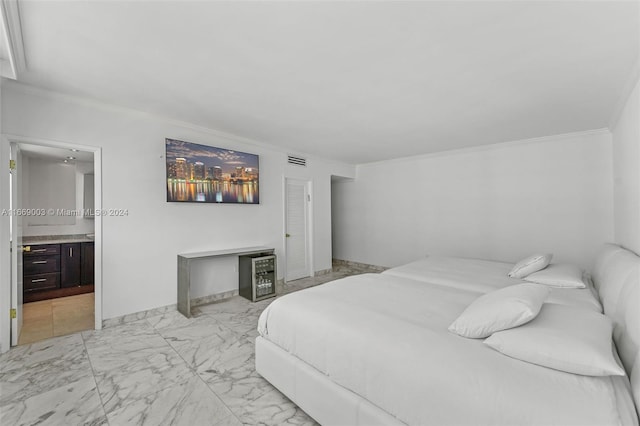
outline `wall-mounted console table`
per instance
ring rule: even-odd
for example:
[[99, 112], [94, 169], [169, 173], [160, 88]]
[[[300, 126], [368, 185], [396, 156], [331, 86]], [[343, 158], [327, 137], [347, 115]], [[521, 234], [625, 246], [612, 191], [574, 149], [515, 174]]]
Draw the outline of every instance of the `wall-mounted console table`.
[[191, 317], [190, 277], [191, 261], [199, 259], [227, 256], [267, 255], [272, 255], [276, 249], [268, 247], [259, 246], [255, 247], [250, 247], [231, 249], [177, 254], [178, 273], [177, 304], [178, 311], [188, 318]]

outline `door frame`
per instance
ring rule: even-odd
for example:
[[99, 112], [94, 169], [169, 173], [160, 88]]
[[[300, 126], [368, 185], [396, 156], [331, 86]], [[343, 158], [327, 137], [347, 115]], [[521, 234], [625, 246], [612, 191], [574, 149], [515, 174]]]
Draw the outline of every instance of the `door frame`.
[[[9, 182], [9, 157], [10, 143], [22, 143], [66, 149], [75, 149], [94, 153], [94, 194], [95, 210], [102, 210], [102, 174], [101, 147], [14, 135], [2, 134], [0, 138], [0, 170], [4, 170], [0, 175], [0, 211], [10, 209]], [[10, 224], [9, 215], [0, 215], [0, 353], [8, 351], [11, 346], [11, 322], [10, 315], [12, 286], [10, 256]], [[102, 274], [102, 215], [95, 215], [94, 233], [95, 237], [95, 265], [94, 294], [95, 298], [94, 313], [94, 327], [97, 331], [102, 328], [102, 301], [103, 297]]]
[[308, 268], [309, 277], [313, 277], [315, 269], [314, 266], [314, 253], [313, 249], [314, 245], [313, 218], [313, 205], [314, 201], [313, 190], [313, 181], [310, 177], [285, 174], [284, 173], [282, 178], [283, 210], [283, 218], [282, 239], [284, 258], [282, 262], [283, 266], [282, 270], [284, 271], [282, 278], [284, 283], [286, 282], [287, 272], [287, 244], [286, 240], [287, 218], [287, 179], [302, 181], [306, 182], [307, 189], [310, 199], [307, 210], [307, 232], [308, 236], [307, 245], [307, 253], [309, 257]]
[[[11, 318], [10, 326], [11, 330], [11, 346], [18, 346], [20, 334], [23, 324], [23, 307], [24, 301], [23, 294], [24, 284], [22, 267], [23, 269], [22, 237], [20, 238], [15, 238], [11, 241], [10, 258], [11, 284], [11, 297], [10, 308], [16, 307], [16, 318]], [[10, 142], [10, 159], [15, 161], [16, 170], [12, 172], [10, 166], [10, 184], [11, 188], [10, 203], [12, 208], [22, 208], [23, 194], [24, 195], [22, 173], [22, 158], [20, 144]], [[18, 235], [13, 232], [19, 230], [23, 233], [25, 220], [20, 216], [9, 217], [11, 235]], [[21, 200], [21, 203], [13, 203], [13, 200]], [[17, 329], [17, 336], [12, 332]], [[14, 287], [18, 290], [14, 293], [13, 291]]]

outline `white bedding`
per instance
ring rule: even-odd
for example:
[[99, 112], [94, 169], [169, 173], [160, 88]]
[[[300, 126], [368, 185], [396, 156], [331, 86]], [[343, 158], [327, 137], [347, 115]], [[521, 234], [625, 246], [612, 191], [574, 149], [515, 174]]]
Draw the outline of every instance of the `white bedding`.
[[[435, 256], [429, 256], [404, 265], [386, 270], [381, 274], [406, 278], [443, 286], [457, 288], [480, 293], [487, 293], [510, 285], [528, 282], [522, 280], [508, 277], [508, 273], [512, 268], [514, 264], [493, 261], [453, 257]], [[589, 277], [585, 275], [584, 279], [587, 289], [568, 289], [552, 287], [547, 302], [586, 308], [602, 313], [602, 308]]]
[[502, 425], [525, 424], [601, 425], [638, 424], [625, 377], [589, 377], [560, 372], [506, 357], [483, 344], [481, 340], [466, 339], [447, 332], [447, 327], [479, 293], [466, 289], [437, 285], [387, 274], [368, 274], [347, 278], [285, 296], [273, 302], [259, 318], [258, 332], [265, 338], [316, 369], [341, 386], [358, 394], [405, 423], [449, 425], [481, 424]]
[[511, 278], [507, 275], [514, 265], [509, 263], [475, 259], [439, 256], [429, 256], [410, 263], [384, 271], [382, 275], [391, 275], [457, 288], [484, 293], [492, 291], [510, 285], [525, 282], [519, 279]]

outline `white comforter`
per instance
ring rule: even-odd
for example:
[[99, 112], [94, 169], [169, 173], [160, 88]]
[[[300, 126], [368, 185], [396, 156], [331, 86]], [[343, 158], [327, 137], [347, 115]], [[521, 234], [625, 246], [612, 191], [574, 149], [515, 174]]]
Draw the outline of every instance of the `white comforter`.
[[[494, 261], [442, 256], [429, 256], [407, 264], [387, 270], [381, 274], [407, 278], [433, 284], [462, 289], [473, 292], [484, 293], [490, 292], [506, 286], [526, 282], [518, 279], [510, 278], [508, 275], [514, 264]], [[583, 289], [572, 289], [552, 288], [547, 302], [586, 308], [602, 313], [602, 308], [589, 277], [585, 274], [584, 280], [588, 288]]]
[[446, 328], [479, 293], [462, 289], [436, 285], [386, 274], [369, 274], [347, 278], [285, 296], [273, 302], [260, 316], [258, 329], [262, 336], [325, 374], [336, 383], [360, 395], [405, 423], [420, 425], [512, 425], [516, 424], [609, 425], [625, 424], [630, 418], [620, 419], [619, 407], [633, 407], [624, 377], [589, 377], [560, 372], [506, 357], [483, 344], [481, 340], [466, 339], [449, 333]]
[[510, 278], [508, 274], [513, 267], [511, 263], [474, 259], [440, 256], [429, 256], [410, 263], [387, 270], [381, 274], [408, 278], [440, 285], [484, 293], [489, 292], [506, 286], [524, 282], [517, 279]]

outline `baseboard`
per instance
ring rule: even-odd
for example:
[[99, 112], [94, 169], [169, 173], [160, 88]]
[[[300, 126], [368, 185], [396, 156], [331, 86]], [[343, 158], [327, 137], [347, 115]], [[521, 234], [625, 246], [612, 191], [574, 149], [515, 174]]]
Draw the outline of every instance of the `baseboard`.
[[315, 271], [314, 276], [316, 277], [330, 274], [333, 270], [332, 268], [328, 268], [330, 269], [318, 270], [320, 271]]
[[239, 295], [239, 290], [231, 290], [229, 291], [215, 294], [191, 299], [191, 308], [208, 304], [221, 300], [230, 298]]
[[177, 304], [169, 305], [138, 312], [118, 317], [107, 319], [102, 321], [103, 328], [111, 327], [144, 319], [151, 317], [161, 315], [173, 311], [177, 310]]
[[387, 267], [357, 262], [338, 259], [332, 259], [333, 265], [340, 266], [345, 266], [366, 269], [370, 269], [377, 272], [382, 272], [390, 268]]

